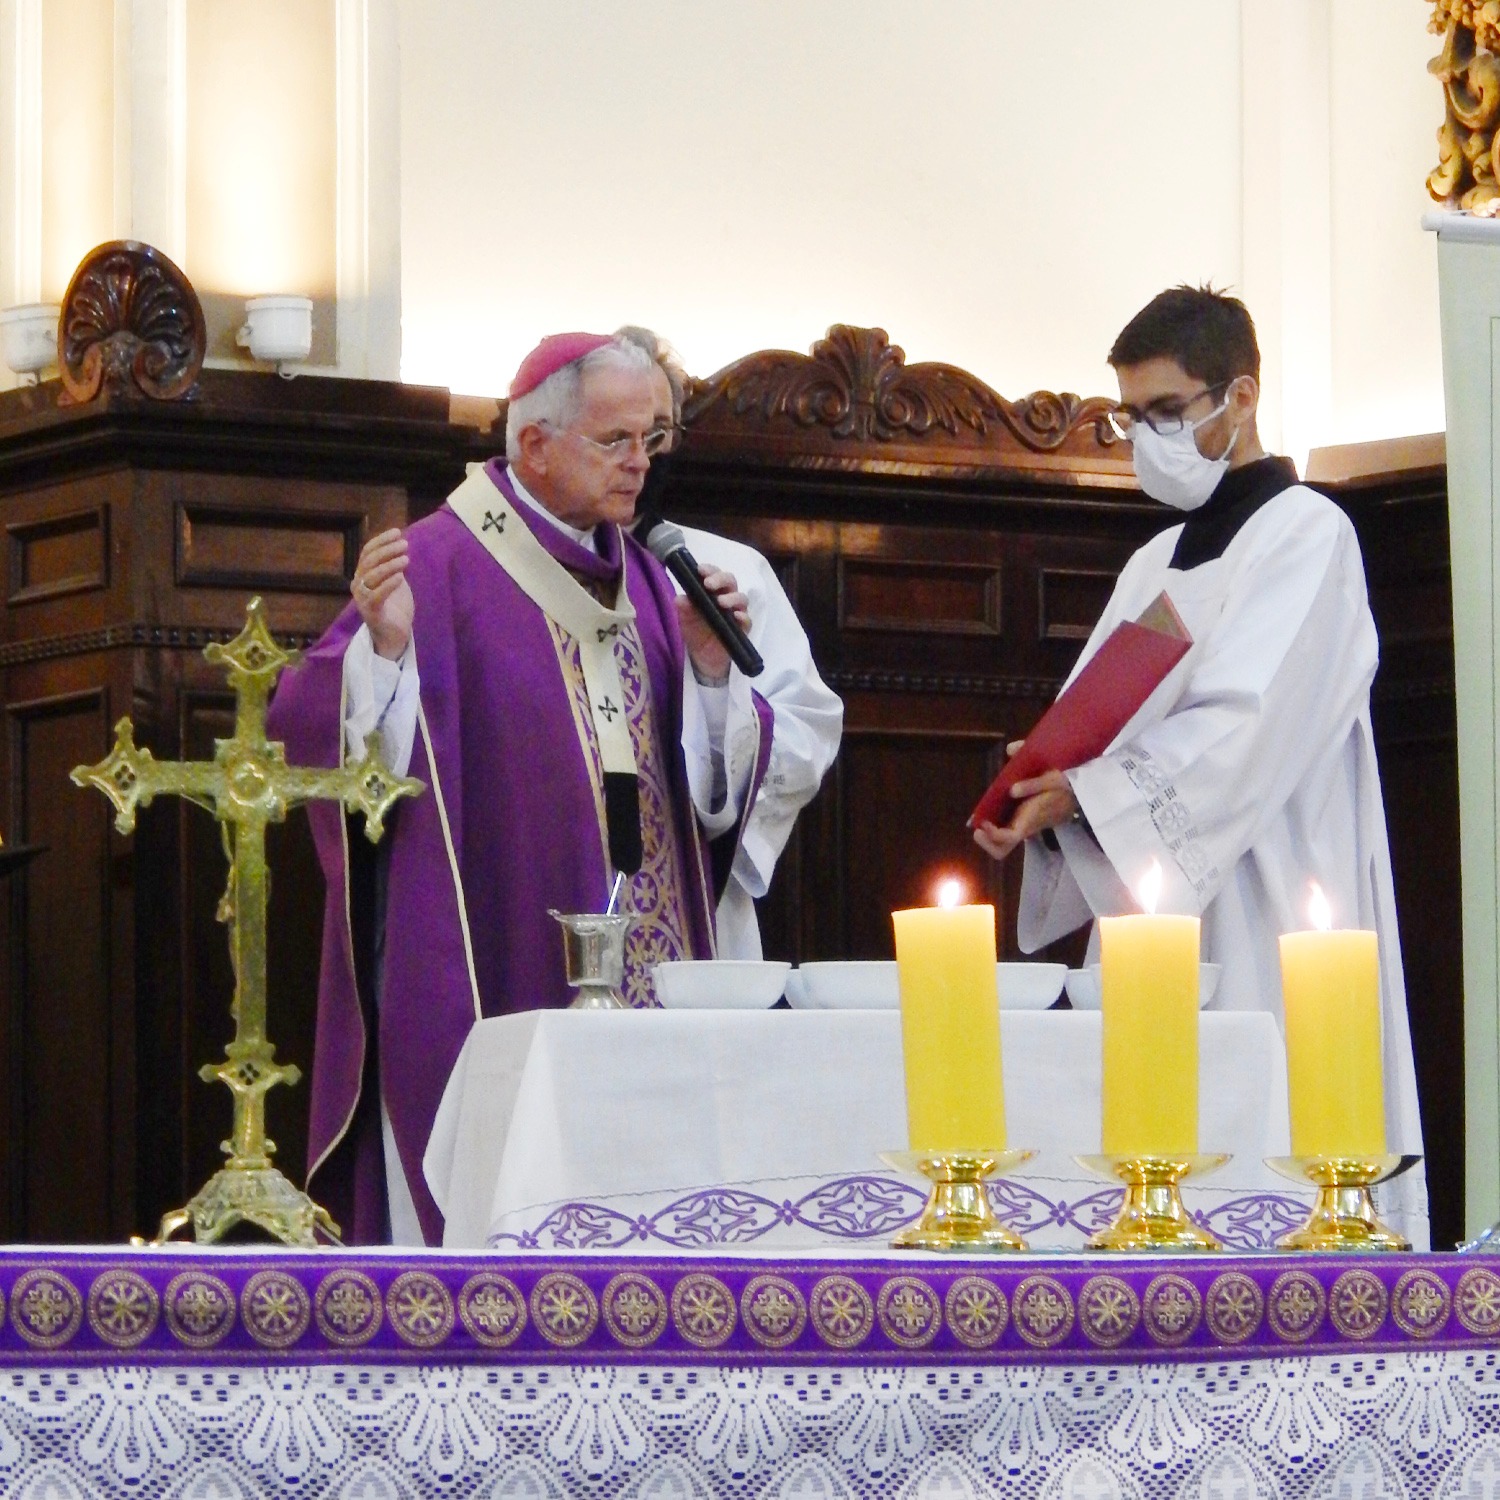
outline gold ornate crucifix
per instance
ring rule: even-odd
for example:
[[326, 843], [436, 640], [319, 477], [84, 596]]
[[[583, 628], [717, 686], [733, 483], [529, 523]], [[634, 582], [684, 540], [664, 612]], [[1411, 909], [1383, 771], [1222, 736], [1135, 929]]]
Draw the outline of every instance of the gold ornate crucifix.
[[279, 646], [269, 632], [259, 598], [249, 603], [245, 629], [227, 645], [210, 644], [203, 653], [210, 663], [224, 663], [237, 700], [234, 736], [217, 742], [212, 762], [164, 762], [134, 745], [131, 719], [119, 720], [112, 754], [95, 766], [74, 768], [71, 780], [101, 790], [117, 808], [116, 829], [132, 832], [137, 811], [159, 795], [179, 795], [207, 809], [220, 821], [230, 865], [228, 884], [216, 915], [229, 926], [235, 986], [232, 1008], [236, 1034], [226, 1048], [226, 1061], [199, 1069], [204, 1082], [223, 1081], [234, 1094], [232, 1138], [222, 1144], [229, 1160], [186, 1205], [163, 1216], [157, 1243], [190, 1224], [198, 1242], [215, 1242], [240, 1221], [256, 1224], [286, 1244], [314, 1245], [318, 1228], [336, 1240], [340, 1231], [329, 1215], [271, 1163], [274, 1145], [265, 1135], [265, 1094], [278, 1083], [295, 1084], [301, 1076], [297, 1066], [274, 1062], [274, 1046], [266, 1037], [266, 919], [269, 876], [265, 856], [266, 825], [284, 820], [288, 809], [314, 799], [331, 799], [365, 815], [367, 836], [374, 843], [381, 837], [385, 816], [399, 797], [421, 793], [421, 781], [392, 775], [377, 757], [377, 734], [370, 735], [362, 762], [336, 769], [287, 766], [283, 746], [265, 738], [266, 708], [277, 675], [297, 657]]

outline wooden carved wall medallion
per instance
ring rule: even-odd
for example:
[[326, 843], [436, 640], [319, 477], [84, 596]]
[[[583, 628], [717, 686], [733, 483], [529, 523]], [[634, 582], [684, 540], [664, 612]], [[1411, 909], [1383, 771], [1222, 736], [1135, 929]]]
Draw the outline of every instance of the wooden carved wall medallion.
[[741, 359], [705, 380], [692, 380], [683, 417], [688, 428], [719, 425], [714, 418], [774, 427], [821, 428], [833, 437], [858, 444], [911, 443], [944, 436], [981, 446], [1002, 430], [1032, 453], [1054, 452], [1078, 434], [1105, 448], [1116, 441], [1105, 420], [1113, 401], [1040, 391], [1011, 402], [976, 377], [952, 365], [937, 363], [906, 364], [903, 349], [891, 344], [884, 329], [834, 325], [807, 355], [778, 350], [761, 351]]
[[1444, 86], [1445, 118], [1438, 132], [1440, 164], [1427, 178], [1427, 189], [1434, 199], [1468, 210], [1492, 214], [1500, 207], [1500, 26], [1500, 5], [1472, 0], [1433, 0], [1429, 29], [1443, 36], [1442, 51], [1427, 66]]
[[59, 365], [64, 388], [59, 404], [83, 404], [106, 392], [170, 401], [192, 397], [206, 350], [206, 326], [201, 304], [186, 276], [166, 255], [149, 245], [132, 241], [113, 241], [98, 246], [79, 263], [67, 290], [59, 323]]

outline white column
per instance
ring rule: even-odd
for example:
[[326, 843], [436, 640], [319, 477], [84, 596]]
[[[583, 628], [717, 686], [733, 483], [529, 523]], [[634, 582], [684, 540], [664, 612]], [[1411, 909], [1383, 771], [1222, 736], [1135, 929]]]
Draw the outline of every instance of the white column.
[[1500, 571], [1494, 515], [1500, 475], [1500, 234], [1500, 223], [1447, 213], [1429, 213], [1423, 224], [1437, 233], [1447, 430], [1447, 465], [1457, 701], [1464, 973], [1465, 1153], [1466, 1226], [1471, 1236], [1500, 1218], [1500, 921], [1500, 848], [1497, 844], [1497, 804], [1500, 800], [1500, 769], [1495, 752], [1500, 739], [1500, 626], [1495, 608]]
[[1309, 448], [1326, 440], [1332, 408], [1332, 303], [1331, 18], [1329, 0], [1257, 0], [1241, 6], [1241, 67], [1243, 296], [1256, 322], [1262, 356], [1261, 438], [1270, 450], [1283, 452], [1304, 467]]
[[116, 215], [123, 236], [150, 243], [184, 268], [187, 254], [186, 138], [187, 0], [116, 0]]
[[[42, 261], [42, 0], [0, 0], [0, 308], [41, 299]], [[11, 386], [17, 382], [9, 370], [0, 365], [0, 385]]]
[[393, 380], [400, 379], [400, 155], [398, 25], [395, 0], [337, 0], [337, 373], [345, 376]]

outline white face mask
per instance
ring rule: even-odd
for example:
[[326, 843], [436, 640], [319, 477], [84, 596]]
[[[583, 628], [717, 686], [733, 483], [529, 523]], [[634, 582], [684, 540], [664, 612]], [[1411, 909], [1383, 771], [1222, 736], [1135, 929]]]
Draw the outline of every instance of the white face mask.
[[1132, 458], [1134, 470], [1144, 492], [1153, 499], [1183, 511], [1195, 510], [1206, 502], [1229, 467], [1229, 456], [1234, 447], [1240, 428], [1236, 426], [1221, 457], [1213, 460], [1200, 453], [1195, 442], [1196, 430], [1223, 413], [1230, 404], [1227, 391], [1224, 401], [1213, 411], [1196, 423], [1186, 424], [1176, 433], [1166, 436], [1157, 433], [1144, 421], [1137, 421], [1132, 428]]

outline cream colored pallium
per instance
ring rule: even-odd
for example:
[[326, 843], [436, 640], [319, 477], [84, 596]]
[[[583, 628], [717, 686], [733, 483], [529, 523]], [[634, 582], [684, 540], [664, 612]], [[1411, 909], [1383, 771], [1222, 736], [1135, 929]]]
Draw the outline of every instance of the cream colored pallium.
[[479, 465], [469, 465], [465, 482], [447, 498], [450, 507], [499, 564], [538, 607], [578, 642], [589, 699], [590, 709], [604, 772], [635, 775], [637, 770], [614, 647], [620, 628], [635, 621], [635, 612], [627, 597], [628, 558], [623, 555], [616, 609], [601, 604], [549, 554]]

